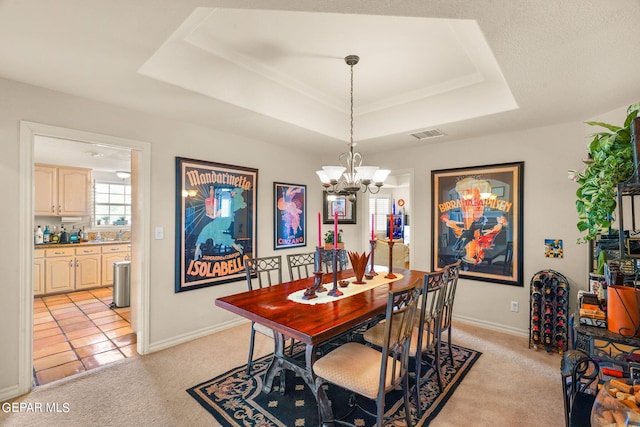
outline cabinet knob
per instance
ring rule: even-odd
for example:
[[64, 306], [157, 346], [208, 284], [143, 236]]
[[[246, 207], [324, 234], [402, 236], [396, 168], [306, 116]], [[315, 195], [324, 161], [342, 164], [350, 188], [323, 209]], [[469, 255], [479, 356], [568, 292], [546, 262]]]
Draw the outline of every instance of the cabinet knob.
[[52, 213], [55, 213], [55, 205], [52, 205], [51, 210]]
[[73, 267], [73, 260], [70, 260], [69, 262], [69, 266], [72, 267]]

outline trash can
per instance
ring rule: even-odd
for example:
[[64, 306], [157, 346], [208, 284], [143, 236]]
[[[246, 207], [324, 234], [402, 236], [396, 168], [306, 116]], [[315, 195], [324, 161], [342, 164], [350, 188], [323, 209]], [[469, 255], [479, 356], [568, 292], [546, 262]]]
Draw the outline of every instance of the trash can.
[[119, 308], [130, 306], [130, 261], [119, 261], [113, 263], [113, 276], [114, 280], [113, 285], [113, 300], [111, 306]]

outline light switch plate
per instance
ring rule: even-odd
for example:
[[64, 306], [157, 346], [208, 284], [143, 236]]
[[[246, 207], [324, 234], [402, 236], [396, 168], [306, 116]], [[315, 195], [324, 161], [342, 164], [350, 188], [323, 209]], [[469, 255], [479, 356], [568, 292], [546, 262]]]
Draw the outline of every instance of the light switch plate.
[[164, 229], [162, 226], [159, 226], [155, 227], [155, 238], [156, 240], [160, 240], [164, 239]]

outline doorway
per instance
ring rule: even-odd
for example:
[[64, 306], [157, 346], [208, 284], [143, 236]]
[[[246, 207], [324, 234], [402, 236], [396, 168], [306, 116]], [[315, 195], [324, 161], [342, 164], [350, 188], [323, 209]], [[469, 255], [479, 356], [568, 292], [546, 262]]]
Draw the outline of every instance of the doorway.
[[[130, 313], [119, 317], [130, 322], [137, 335], [135, 350], [138, 354], [146, 354], [149, 348], [148, 335], [148, 311], [149, 276], [148, 249], [150, 240], [149, 231], [150, 214], [149, 210], [150, 190], [150, 144], [143, 142], [30, 122], [20, 121], [21, 155], [21, 192], [20, 209], [22, 221], [20, 225], [21, 241], [20, 251], [21, 255], [20, 306], [21, 323], [25, 332], [20, 337], [20, 363], [19, 384], [20, 392], [27, 392], [33, 387], [34, 350], [33, 346], [34, 334], [34, 268], [33, 232], [34, 228], [34, 185], [33, 166], [36, 161], [33, 142], [39, 137], [54, 138], [84, 143], [89, 146], [125, 150], [131, 153], [132, 188], [131, 196], [138, 208], [132, 211], [132, 223], [137, 225], [131, 229], [131, 257], [134, 261], [131, 270], [131, 306]], [[91, 304], [104, 303], [109, 298], [107, 289], [90, 296], [97, 300]], [[88, 298], [88, 294], [73, 296], [78, 301]]]

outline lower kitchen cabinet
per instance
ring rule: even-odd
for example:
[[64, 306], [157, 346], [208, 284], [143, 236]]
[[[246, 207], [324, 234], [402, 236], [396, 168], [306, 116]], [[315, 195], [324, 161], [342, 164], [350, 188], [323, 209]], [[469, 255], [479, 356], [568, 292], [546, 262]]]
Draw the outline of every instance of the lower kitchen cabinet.
[[114, 278], [113, 275], [113, 263], [121, 261], [130, 260], [130, 244], [122, 244], [120, 245], [110, 245], [102, 248], [102, 286], [109, 286], [113, 285]]
[[101, 286], [101, 275], [102, 263], [101, 248], [98, 246], [88, 246], [86, 247], [77, 247], [75, 250], [76, 257], [75, 262], [75, 290], [94, 288]]
[[42, 249], [36, 249], [34, 252], [33, 284], [34, 290], [34, 295], [38, 296], [44, 294], [45, 290], [45, 251]]
[[75, 257], [74, 248], [55, 248], [45, 250], [45, 294], [53, 293], [66, 292], [75, 290]]
[[130, 260], [130, 244], [103, 244], [101, 245], [55, 246], [44, 249], [38, 248], [34, 250], [33, 284], [34, 290], [34, 296], [40, 296], [86, 289], [91, 289], [103, 286], [109, 286], [113, 284], [113, 262]]

